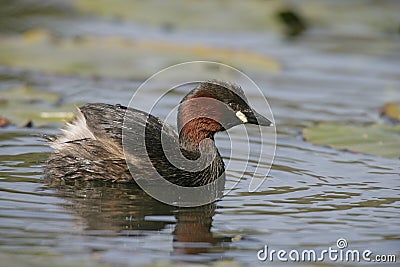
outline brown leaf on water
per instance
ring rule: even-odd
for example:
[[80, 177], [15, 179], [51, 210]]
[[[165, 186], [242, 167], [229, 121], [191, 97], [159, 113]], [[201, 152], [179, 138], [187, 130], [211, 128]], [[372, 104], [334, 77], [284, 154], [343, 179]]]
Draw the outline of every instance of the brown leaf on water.
[[400, 121], [400, 102], [389, 102], [383, 106], [380, 112], [381, 116], [388, 119], [392, 122], [395, 123], [399, 123]]
[[1, 116], [0, 117], [0, 127], [5, 127], [11, 124], [11, 122], [7, 119]]

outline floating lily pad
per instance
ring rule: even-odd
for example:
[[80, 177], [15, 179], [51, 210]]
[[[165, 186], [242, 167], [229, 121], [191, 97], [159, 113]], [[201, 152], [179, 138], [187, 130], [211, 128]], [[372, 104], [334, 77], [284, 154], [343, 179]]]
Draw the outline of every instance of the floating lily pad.
[[392, 102], [385, 104], [385, 105], [381, 110], [381, 115], [389, 120], [394, 123], [399, 123], [400, 121], [400, 102]]
[[277, 61], [269, 57], [246, 51], [215, 48], [204, 45], [191, 45], [153, 41], [132, 41], [120, 38], [104, 37], [59, 38], [43, 30], [32, 30], [20, 36], [6, 37], [0, 37], [0, 64], [25, 69], [50, 73], [67, 74], [90, 75], [119, 78], [129, 78], [144, 79], [155, 73], [159, 68], [186, 61], [197, 60], [207, 60], [216, 61], [231, 65], [247, 71], [265, 74], [265, 72], [278, 72], [281, 67]]
[[167, 29], [181, 28], [192, 29], [197, 28], [213, 30], [226, 30], [232, 31], [247, 30], [260, 30], [271, 29], [277, 25], [274, 21], [273, 13], [277, 7], [282, 6], [279, 1], [193, 1], [136, 1], [114, 0], [111, 6], [107, 0], [99, 0], [95, 1], [87, 0], [76, 0], [72, 2], [78, 10], [87, 13], [112, 18], [134, 21], [151, 25], [158, 25], [163, 26]]
[[75, 105], [59, 105], [60, 96], [56, 93], [36, 90], [26, 86], [22, 86], [0, 91], [0, 112], [1, 116], [13, 124], [21, 126], [30, 124], [36, 126], [38, 126], [54, 122], [62, 122], [71, 119], [73, 116], [73, 112], [75, 109]]
[[352, 126], [334, 123], [321, 123], [317, 125], [306, 127], [302, 133], [305, 140], [318, 145], [328, 146], [337, 149], [386, 157], [391, 158], [400, 158], [400, 125], [393, 126], [382, 124], [377, 124], [366, 126]]
[[[348, 33], [348, 28], [342, 25], [351, 25], [356, 29], [361, 28], [379, 32], [388, 31], [393, 33], [398, 31], [398, 1], [369, 1], [367, 6], [364, 1], [346, 1], [346, 4], [337, 4], [338, 1], [320, 1], [314, 0], [292, 1], [283, 0], [273, 1], [250, 0], [244, 1], [237, 0], [225, 1], [185, 1], [175, 0], [163, 1], [155, 0], [139, 1], [113, 0], [111, 5], [109, 0], [76, 0], [71, 1], [78, 11], [110, 19], [123, 20], [129, 20], [141, 24], [161, 26], [168, 30], [179, 29], [200, 29], [210, 31], [229, 31], [233, 32], [244, 31], [258, 31], [263, 33], [267, 31], [279, 31], [282, 25], [275, 15], [285, 9], [295, 10], [303, 16], [314, 27], [325, 29], [327, 32], [338, 31]], [[365, 36], [364, 32], [360, 30], [360, 36]], [[357, 35], [357, 31], [353, 31], [351, 35]], [[289, 24], [294, 24], [291, 17]], [[297, 30], [304, 28], [297, 25]], [[356, 9], [358, 16], [354, 15]]]

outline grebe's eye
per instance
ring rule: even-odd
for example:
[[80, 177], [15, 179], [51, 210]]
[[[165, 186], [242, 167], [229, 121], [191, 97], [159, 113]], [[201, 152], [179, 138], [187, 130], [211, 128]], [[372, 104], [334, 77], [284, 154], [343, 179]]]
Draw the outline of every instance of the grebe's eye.
[[237, 110], [239, 110], [239, 105], [237, 103], [231, 102], [227, 104], [229, 105], [228, 106], [232, 109], [236, 111]]

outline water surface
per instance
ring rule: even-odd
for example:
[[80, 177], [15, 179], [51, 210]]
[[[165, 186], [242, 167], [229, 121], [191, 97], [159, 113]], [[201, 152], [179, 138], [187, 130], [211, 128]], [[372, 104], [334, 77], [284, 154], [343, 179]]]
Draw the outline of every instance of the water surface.
[[[86, 22], [75, 28], [66, 27], [60, 31], [67, 35], [74, 31], [81, 34], [117, 34], [129, 38], [158, 38], [162, 40], [188, 41], [219, 46], [238, 47], [274, 57], [284, 66], [282, 72], [275, 74], [249, 74], [261, 88], [268, 99], [272, 109], [277, 127], [277, 150], [272, 168], [263, 184], [256, 193], [247, 192], [251, 173], [243, 173], [242, 162], [246, 160], [247, 143], [236, 128], [230, 131], [237, 153], [233, 154], [226, 173], [229, 181], [243, 178], [226, 197], [216, 203], [196, 208], [178, 208], [159, 203], [134, 186], [95, 183], [71, 185], [49, 185], [42, 182], [44, 163], [51, 150], [39, 135], [58, 133], [59, 123], [31, 128], [12, 126], [0, 129], [0, 256], [5, 266], [43, 265], [52, 266], [86, 265], [125, 266], [139, 266], [165, 260], [184, 265], [189, 261], [208, 265], [225, 259], [249, 266], [272, 264], [258, 261], [256, 252], [266, 245], [274, 249], [310, 249], [321, 250], [336, 246], [337, 239], [345, 238], [352, 249], [370, 249], [375, 254], [396, 254], [399, 261], [400, 238], [399, 234], [400, 168], [399, 160], [335, 150], [327, 147], [316, 146], [303, 140], [301, 130], [306, 126], [323, 121], [362, 124], [379, 122], [379, 108], [389, 101], [400, 99], [400, 58], [389, 49], [376, 53], [381, 42], [379, 36], [371, 34], [368, 46], [363, 40], [347, 38], [345, 43], [328, 35], [318, 32], [293, 44], [272, 34], [242, 33], [239, 41], [236, 33], [194, 33], [187, 30], [164, 32], [152, 27], [133, 24], [117, 24], [104, 20], [107, 30], [100, 31], [99, 21]], [[17, 85], [29, 84], [41, 90], [61, 93], [63, 103], [102, 102], [128, 104], [130, 97], [141, 81], [103, 78], [75, 77], [29, 72], [1, 67], [1, 90]], [[216, 142], [227, 163], [232, 147], [227, 135], [221, 133]], [[184, 91], [163, 101], [158, 112], [167, 114], [179, 102]], [[260, 173], [268, 173], [268, 165], [260, 162]], [[250, 155], [250, 163], [257, 162], [256, 155]], [[257, 129], [247, 126], [250, 136]], [[260, 101], [248, 94], [252, 102]], [[147, 96], [152, 99], [154, 91]], [[392, 47], [399, 48], [395, 41]]]

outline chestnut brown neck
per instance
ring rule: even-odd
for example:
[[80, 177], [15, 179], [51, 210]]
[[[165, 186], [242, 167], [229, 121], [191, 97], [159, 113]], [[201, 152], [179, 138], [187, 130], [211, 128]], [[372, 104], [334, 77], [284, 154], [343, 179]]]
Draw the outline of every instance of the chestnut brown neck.
[[179, 137], [180, 147], [188, 151], [193, 152], [199, 152], [199, 146], [202, 141], [208, 138], [209, 139], [214, 140], [214, 134], [217, 132], [222, 130], [222, 126], [214, 120], [207, 118], [196, 118], [184, 124], [180, 132]]
[[178, 125], [180, 145], [183, 149], [193, 152], [199, 152], [199, 145], [203, 140], [208, 138], [214, 141], [214, 133], [225, 130], [219, 122], [223, 121], [223, 111], [221, 107], [221, 103], [208, 95], [201, 93], [203, 94], [198, 94], [185, 98], [181, 104], [178, 111]]

